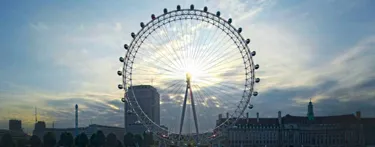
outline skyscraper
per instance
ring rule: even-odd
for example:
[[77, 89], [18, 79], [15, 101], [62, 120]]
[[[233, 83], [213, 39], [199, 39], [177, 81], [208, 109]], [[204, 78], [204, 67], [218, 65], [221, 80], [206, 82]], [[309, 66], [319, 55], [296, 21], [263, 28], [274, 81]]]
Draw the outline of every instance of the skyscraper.
[[[134, 90], [134, 95], [135, 95], [139, 105], [146, 115], [154, 122], [158, 125], [160, 125], [160, 95], [155, 88], [149, 85], [141, 85], [137, 86], [134, 86], [129, 88], [129, 93], [127, 94], [130, 98], [133, 94], [130, 90]], [[146, 131], [146, 129], [131, 109], [127, 102], [126, 104], [125, 110], [126, 114], [125, 119], [126, 124], [125, 128], [127, 132], [130, 132], [134, 134], [141, 134]]]

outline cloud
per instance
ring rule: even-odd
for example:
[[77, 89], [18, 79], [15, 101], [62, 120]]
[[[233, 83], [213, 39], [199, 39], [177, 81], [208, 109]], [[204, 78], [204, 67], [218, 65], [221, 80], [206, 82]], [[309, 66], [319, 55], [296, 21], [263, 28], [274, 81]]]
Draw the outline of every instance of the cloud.
[[[333, 60], [324, 64], [319, 64], [318, 67], [313, 67], [305, 66], [304, 71], [294, 70], [292, 71], [296, 73], [305, 73], [304, 78], [314, 81], [312, 84], [302, 82], [301, 84], [286, 88], [282, 86], [274, 86], [263, 92], [260, 96], [253, 99], [254, 107], [262, 107], [260, 108], [254, 109], [254, 111], [265, 110], [261, 108], [266, 106], [274, 109], [269, 109], [264, 112], [267, 116], [279, 110], [283, 110], [287, 113], [305, 115], [306, 111], [306, 105], [310, 98], [315, 104], [315, 108], [317, 111], [317, 115], [339, 115], [345, 113], [352, 113], [355, 111], [361, 110], [365, 116], [374, 116], [374, 113], [368, 109], [374, 106], [375, 93], [373, 91], [375, 84], [373, 75], [374, 69], [375, 69], [371, 63], [375, 62], [373, 49], [374, 45], [374, 37], [370, 36], [360, 41], [352, 47], [350, 47], [341, 54], [331, 59]], [[297, 76], [290, 76], [293, 81], [300, 82]], [[296, 62], [297, 64], [302, 62]]]
[[221, 11], [224, 16], [226, 17], [228, 16], [234, 18], [234, 24], [235, 24], [244, 20], [251, 20], [258, 15], [265, 9], [272, 7], [276, 2], [277, 1], [265, 0], [245, 0], [247, 1], [239, 0], [218, 0], [220, 1], [212, 0], [207, 0], [206, 3], [208, 5], [211, 12], [215, 12], [216, 10]]
[[38, 31], [42, 31], [50, 29], [49, 28], [45, 23], [41, 22], [37, 22], [35, 23], [30, 23], [30, 27]]
[[[185, 1], [189, 3], [197, 3], [196, 8], [203, 8], [203, 5], [207, 5], [211, 13], [220, 10], [225, 18], [233, 18], [233, 25], [237, 27], [243, 27], [242, 36], [251, 39], [250, 47], [257, 52], [255, 63], [260, 64], [260, 69], [256, 72], [256, 76], [261, 78], [261, 83], [256, 85], [256, 90], [260, 92], [259, 97], [253, 97], [251, 102], [255, 107], [250, 112], [252, 117], [258, 111], [263, 117], [276, 117], [278, 110], [295, 115], [306, 115], [307, 103], [312, 97], [317, 115], [330, 115], [346, 113], [351, 113], [357, 110], [362, 110], [365, 116], [375, 116], [371, 109], [374, 105], [374, 79], [373, 75], [374, 71], [374, 37], [368, 36], [353, 44], [345, 45], [341, 48], [337, 47], [340, 53], [330, 54], [331, 49], [320, 45], [318, 37], [312, 37], [297, 29], [320, 31], [325, 29], [303, 26], [303, 22], [308, 22], [306, 16], [312, 19], [317, 13], [300, 10], [304, 8], [297, 4], [294, 9], [288, 9], [288, 13], [273, 8], [277, 1], [260, 0], [256, 1], [228, 0], [216, 1], [212, 0], [203, 2], [199, 1]], [[128, 17], [139, 17], [135, 11], [134, 15], [121, 18], [111, 18], [117, 21], [102, 20], [76, 24], [66, 23], [59, 24], [38, 22], [28, 24], [33, 29], [39, 31], [30, 41], [37, 45], [33, 51], [37, 56], [38, 61], [42, 61], [52, 68], [64, 73], [68, 80], [56, 79], [47, 83], [52, 84], [67, 84], [70, 92], [62, 92], [25, 86], [19, 83], [1, 83], [0, 87], [1, 95], [0, 115], [4, 116], [0, 122], [0, 126], [7, 123], [6, 119], [13, 117], [22, 118], [27, 128], [33, 128], [34, 116], [34, 106], [38, 106], [40, 120], [45, 120], [49, 125], [54, 121], [56, 127], [72, 127], [74, 123], [74, 104], [80, 104], [80, 125], [87, 125], [91, 122], [106, 125], [122, 125], [123, 117], [123, 105], [120, 100], [124, 93], [116, 88], [117, 83], [121, 83], [121, 77], [117, 77], [116, 72], [122, 66], [118, 61], [118, 57], [125, 55], [123, 44], [131, 41], [130, 33], [139, 29], [140, 19], [121, 21]], [[234, 86], [223, 84], [219, 86], [231, 87], [222, 92], [216, 87], [202, 88], [205, 93], [196, 93], [196, 99], [200, 102], [199, 109], [203, 114], [198, 117], [201, 122], [200, 126], [203, 130], [212, 127], [218, 114], [227, 112], [223, 107], [216, 108], [216, 105], [223, 106], [238, 102], [233, 93]], [[166, 124], [172, 128], [177, 128], [181, 111], [181, 95], [174, 99], [167, 95], [162, 95], [162, 123]], [[207, 99], [212, 96], [225, 93], [227, 99]], [[236, 73], [234, 69], [219, 75], [229, 77]], [[273, 16], [271, 21], [265, 18], [258, 19], [266, 12], [271, 14], [267, 16]], [[327, 40], [339, 44], [343, 44], [332, 39]], [[323, 53], [329, 59], [322, 60]], [[175, 42], [170, 44], [176, 46], [181, 42]], [[294, 18], [286, 14], [293, 14]], [[233, 75], [232, 80], [238, 78]], [[202, 105], [209, 105], [208, 109]], [[6, 110], [11, 110], [8, 115]], [[180, 100], [178, 104], [176, 100]]]

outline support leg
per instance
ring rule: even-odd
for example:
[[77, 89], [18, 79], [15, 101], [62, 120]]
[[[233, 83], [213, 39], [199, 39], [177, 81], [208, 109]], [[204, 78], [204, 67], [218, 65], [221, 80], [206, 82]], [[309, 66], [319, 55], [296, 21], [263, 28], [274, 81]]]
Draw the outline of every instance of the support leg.
[[195, 105], [195, 104], [192, 91], [192, 90], [190, 86], [190, 90], [191, 104], [193, 112], [194, 121], [197, 135], [196, 138], [196, 142], [198, 145], [199, 139], [199, 135], [198, 122], [196, 114]]
[[186, 90], [184, 100], [182, 112], [180, 123], [179, 138], [179, 142], [181, 139], [181, 135], [183, 126], [185, 113], [186, 107], [187, 98], [188, 94], [188, 87], [187, 85]]

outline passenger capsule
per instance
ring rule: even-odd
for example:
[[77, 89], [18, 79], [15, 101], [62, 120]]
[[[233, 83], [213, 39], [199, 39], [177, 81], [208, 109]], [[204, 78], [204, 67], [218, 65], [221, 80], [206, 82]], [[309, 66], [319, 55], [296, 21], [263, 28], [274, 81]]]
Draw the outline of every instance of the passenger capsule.
[[255, 91], [254, 93], [253, 91], [253, 96], [257, 96], [258, 94], [259, 93]]
[[241, 33], [242, 32], [242, 28], [238, 28], [238, 31], [236, 32]]
[[168, 12], [167, 8], [164, 8], [163, 12], [165, 13], [163, 14], [167, 14]]
[[181, 10], [181, 6], [179, 5], [177, 5], [177, 10], [180, 11]]
[[253, 50], [251, 53], [252, 56], [255, 56], [256, 54], [255, 50], [254, 52]]
[[140, 24], [141, 28], [144, 28], [145, 26], [145, 25], [142, 21]]
[[155, 20], [156, 18], [156, 17], [153, 13], [151, 16], [152, 20]]
[[124, 58], [122, 57], [120, 57], [119, 60], [120, 62], [124, 62]]
[[259, 83], [260, 82], [260, 78], [256, 78], [255, 81], [257, 83]]
[[118, 87], [119, 89], [123, 89], [123, 85], [119, 84]]
[[246, 44], [249, 44], [250, 43], [250, 39], [246, 39]]
[[128, 44], [124, 44], [124, 47], [127, 51], [129, 47]]
[[135, 38], [135, 33], [133, 31], [131, 34], [132, 39], [133, 38]]
[[122, 75], [122, 71], [117, 71], [117, 73], [120, 77]]
[[216, 16], [220, 17], [220, 13], [221, 15], [220, 11], [217, 11]]
[[255, 69], [259, 69], [259, 65], [257, 63], [255, 66]]
[[248, 107], [249, 109], [253, 109], [253, 105], [251, 103]]
[[208, 11], [208, 8], [205, 6], [203, 11], [206, 12]]
[[229, 25], [230, 24], [232, 23], [232, 19], [230, 17], [228, 20]]
[[124, 102], [125, 102], [125, 98], [121, 98], [121, 101]]
[[194, 5], [192, 3], [190, 6], [190, 10], [194, 10]]
[[127, 112], [128, 114], [132, 114], [134, 112], [132, 110], [128, 110]]

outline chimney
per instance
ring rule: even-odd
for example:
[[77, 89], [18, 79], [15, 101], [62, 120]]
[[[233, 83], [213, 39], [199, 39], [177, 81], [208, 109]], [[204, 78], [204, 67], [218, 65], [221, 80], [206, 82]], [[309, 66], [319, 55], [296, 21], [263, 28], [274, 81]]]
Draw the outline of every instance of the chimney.
[[281, 111], [278, 111], [278, 122], [280, 126], [281, 124]]
[[229, 118], [229, 113], [227, 111], [226, 116], [228, 120]]
[[257, 114], [257, 123], [259, 123], [259, 112], [257, 112], [256, 116]]
[[356, 113], [356, 118], [359, 119], [361, 118], [361, 113], [362, 112], [358, 111]]
[[218, 116], [219, 120], [222, 119], [222, 114], [219, 114]]

